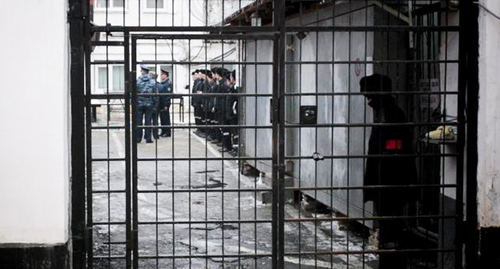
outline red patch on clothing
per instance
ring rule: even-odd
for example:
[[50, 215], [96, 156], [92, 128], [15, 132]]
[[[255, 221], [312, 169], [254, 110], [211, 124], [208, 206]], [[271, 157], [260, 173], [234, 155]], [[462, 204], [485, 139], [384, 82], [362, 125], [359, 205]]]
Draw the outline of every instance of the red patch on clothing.
[[401, 150], [403, 147], [403, 141], [398, 139], [389, 139], [391, 140], [386, 140], [385, 147], [386, 150]]

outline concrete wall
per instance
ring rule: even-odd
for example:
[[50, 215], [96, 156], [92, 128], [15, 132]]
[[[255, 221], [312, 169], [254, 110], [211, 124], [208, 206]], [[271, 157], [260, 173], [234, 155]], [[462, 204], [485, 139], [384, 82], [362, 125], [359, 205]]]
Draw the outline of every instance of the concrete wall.
[[[293, 34], [287, 37], [287, 61], [301, 62], [324, 61], [361, 61], [406, 59], [406, 35], [394, 32], [390, 34], [355, 32], [336, 32], [332, 46], [332, 33], [318, 33], [310, 32], [301, 40]], [[376, 72], [390, 75], [394, 82], [394, 90], [404, 91], [406, 87], [406, 66], [375, 64], [362, 64], [328, 63], [315, 65], [315, 64], [286, 64], [286, 93], [354, 93], [359, 92], [359, 81], [366, 74]], [[325, 155], [366, 155], [370, 128], [303, 128], [286, 129], [286, 156], [310, 157], [315, 152]], [[338, 95], [333, 98], [329, 96], [288, 96], [285, 100], [286, 112], [285, 116], [288, 124], [299, 124], [299, 106], [318, 106], [318, 124], [372, 123], [372, 111], [362, 96], [353, 96]], [[287, 172], [294, 177], [296, 186], [363, 186], [364, 164], [363, 159], [327, 159], [317, 163], [311, 159], [287, 160]], [[401, 22], [377, 7], [361, 2], [354, 2], [350, 4], [340, 4], [335, 7], [335, 25], [367, 26], [376, 25], [401, 24]], [[306, 193], [341, 212], [353, 216], [363, 216], [363, 207], [362, 192], [358, 191], [312, 191]], [[333, 25], [332, 17], [333, 11], [331, 7], [286, 21], [288, 25], [321, 26]], [[271, 156], [272, 137], [270, 132], [255, 139], [252, 135], [254, 131], [249, 129], [245, 142], [247, 156], [253, 156], [256, 147], [258, 152]], [[271, 70], [257, 70], [257, 81], [251, 67], [246, 74], [245, 86], [248, 90], [257, 86], [259, 93], [271, 93]], [[253, 124], [256, 111], [261, 118], [259, 124], [269, 124], [270, 102], [264, 98], [255, 106], [255, 102], [250, 97], [246, 102], [246, 110], [247, 124]], [[254, 60], [256, 53], [258, 59], [271, 59], [272, 46], [261, 45], [256, 51], [254, 45], [248, 45], [246, 52], [248, 61]], [[265, 169], [264, 165], [259, 165], [258, 169]], [[369, 204], [367, 210], [366, 214], [370, 214]]]
[[[272, 94], [273, 88], [273, 65], [255, 65], [249, 64], [245, 66], [245, 80], [243, 84], [245, 92], [249, 94]], [[249, 128], [245, 129], [243, 142], [245, 155], [250, 157], [267, 158], [272, 157], [272, 128], [258, 129], [253, 129]], [[245, 115], [245, 124], [251, 126], [266, 126], [271, 127], [271, 97], [245, 97], [244, 111]], [[267, 62], [271, 63], [273, 58], [273, 41], [261, 40], [259, 41], [248, 41], [246, 45], [246, 51], [247, 55], [246, 62]], [[272, 172], [271, 161], [262, 161], [256, 162], [250, 161], [250, 164], [256, 166], [260, 171]]]
[[[293, 38], [295, 49], [293, 56], [294, 61], [332, 61], [332, 54], [335, 61], [364, 61], [373, 59], [373, 34], [360, 32], [335, 32], [334, 43], [332, 48], [332, 33], [319, 33], [316, 38], [316, 33], [310, 33], [301, 41], [297, 38]], [[323, 155], [364, 155], [365, 143], [369, 137], [369, 128], [364, 132], [363, 128], [303, 128], [292, 130], [286, 144], [291, 143], [295, 147], [286, 155], [293, 156], [312, 156], [315, 151]], [[290, 81], [296, 93], [333, 92], [338, 93], [359, 92], [359, 81], [365, 74], [373, 72], [373, 65], [357, 64], [321, 64], [317, 66], [313, 64], [294, 65], [294, 80]], [[293, 175], [297, 184], [303, 187], [310, 186], [363, 186], [363, 177], [364, 171], [362, 159], [328, 159], [317, 163], [312, 158], [294, 162]], [[317, 98], [312, 96], [294, 97], [297, 108], [306, 105], [316, 105], [318, 109], [318, 124], [339, 124], [371, 122], [371, 110], [365, 106], [365, 99], [360, 96], [321, 96]], [[362, 193], [358, 191], [320, 191], [309, 191], [309, 195], [345, 214], [356, 216], [362, 215]], [[348, 12], [349, 4], [337, 5], [335, 9], [337, 16], [335, 20], [335, 25], [342, 26], [357, 26], [374, 25], [374, 7], [363, 8], [365, 3], [352, 3], [351, 9], [359, 11]], [[302, 25], [314, 25], [327, 26], [333, 23], [331, 17], [333, 13], [331, 8], [320, 10], [319, 14], [313, 13], [302, 16]], [[299, 110], [286, 111], [294, 114], [294, 122], [299, 123]], [[292, 25], [300, 25], [300, 18], [288, 22]], [[350, 204], [349, 210], [346, 203]]]
[[0, 85], [1, 90], [0, 105], [0, 125], [2, 129], [0, 145], [0, 244], [13, 243], [46, 244], [66, 243], [68, 239], [69, 199], [69, 172], [70, 168], [68, 142], [70, 121], [69, 106], [69, 45], [66, 0], [41, 1], [30, 0], [28, 1], [13, 1], [0, 11], [0, 29], [3, 39], [0, 55], [2, 62], [0, 71], [3, 75]]
[[[478, 142], [478, 212], [479, 222], [481, 227], [500, 227], [500, 166], [498, 165], [500, 158], [500, 126], [499, 122], [500, 110], [498, 103], [500, 100], [500, 76], [497, 74], [500, 69], [500, 54], [498, 48], [500, 41], [500, 25], [498, 20], [481, 8], [480, 7], [479, 24], [479, 87]], [[490, 10], [496, 14], [500, 14], [500, 1], [492, 0], [481, 0], [480, 2]]]

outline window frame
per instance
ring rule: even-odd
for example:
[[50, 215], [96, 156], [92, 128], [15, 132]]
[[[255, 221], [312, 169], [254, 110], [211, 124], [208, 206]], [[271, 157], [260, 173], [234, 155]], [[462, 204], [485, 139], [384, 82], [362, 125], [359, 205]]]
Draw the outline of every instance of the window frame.
[[[100, 65], [95, 67], [95, 78], [96, 76], [95, 83], [94, 92], [97, 93], [105, 93], [109, 88], [109, 93], [121, 93], [125, 91], [126, 89], [126, 82], [124, 79], [123, 84], [123, 89], [115, 89], [114, 84], [115, 77], [114, 74], [114, 68], [119, 67], [121, 67], [123, 72], [124, 72], [124, 65], [118, 64], [114, 64], [112, 65]], [[106, 75], [107, 82], [105, 87], [101, 87], [100, 82], [101, 77], [100, 70], [105, 68], [107, 77]]]
[[128, 12], [128, 2], [130, 1], [123, 0], [123, 6], [121, 7], [117, 7], [113, 4], [118, 0], [107, 0], [109, 5], [108, 7], [99, 7], [97, 3], [101, 1], [106, 2], [106, 0], [93, 0], [95, 1], [94, 6], [94, 10], [96, 11], [100, 11], [100, 12], [108, 10], [109, 11], [123, 11], [124, 8], [126, 12], [127, 10]]
[[148, 0], [144, 0], [143, 8], [144, 12], [149, 13], [153, 12], [154, 13], [155, 11], [162, 12], [166, 12], [167, 10], [167, 1], [165, 0], [155, 0], [158, 1], [162, 1], [163, 3], [163, 7], [157, 7], [149, 8], [148, 5]]

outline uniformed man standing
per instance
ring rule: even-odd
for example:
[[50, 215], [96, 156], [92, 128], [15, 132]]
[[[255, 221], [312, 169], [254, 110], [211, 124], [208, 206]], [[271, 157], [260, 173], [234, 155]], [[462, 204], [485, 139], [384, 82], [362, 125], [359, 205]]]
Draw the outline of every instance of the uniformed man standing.
[[[215, 113], [215, 100], [216, 100], [215, 96], [209, 96], [206, 100], [207, 122], [208, 120], [209, 125], [214, 125], [216, 124]], [[218, 68], [213, 68], [210, 74], [207, 79], [208, 82], [207, 93], [217, 93], [218, 89], [217, 75], [215, 71]], [[207, 137], [207, 141], [211, 142], [216, 140], [216, 129], [211, 127], [208, 132]]]
[[[203, 93], [203, 86], [202, 88], [203, 81], [200, 75], [200, 70], [195, 70], [192, 74], [193, 78], [193, 82], [192, 91], [193, 96], [191, 98], [191, 103], [194, 109], [194, 111], [195, 125], [199, 126], [203, 125], [201, 123], [201, 116], [203, 112], [202, 105], [203, 100], [202, 99], [200, 95], [201, 94]], [[195, 134], [199, 134], [200, 132], [199, 128], [195, 132]]]
[[[169, 109], [171, 104], [171, 95], [162, 95], [159, 99], [159, 103], [158, 108], [160, 117], [161, 125], [164, 126], [169, 126], [171, 125]], [[173, 93], [173, 85], [169, 77], [169, 72], [161, 68], [161, 81], [158, 85], [158, 93], [171, 94]], [[161, 130], [160, 136], [165, 137], [171, 137], [171, 127], [162, 127]]]
[[[221, 94], [225, 94], [229, 93], [230, 89], [228, 81], [229, 73], [228, 69], [222, 68], [216, 68], [216, 79], [218, 82], [217, 93]], [[213, 108], [214, 114], [215, 112], [216, 125], [224, 125], [225, 121], [225, 96], [217, 96], [215, 99], [215, 103]], [[216, 140], [212, 141], [222, 146], [223, 132], [222, 128], [217, 128], [216, 135]]]
[[[147, 126], [151, 126], [152, 124], [155, 101], [154, 96], [137, 96], [137, 112], [135, 116], [136, 124], [138, 126], [143, 125]], [[141, 66], [141, 76], [137, 80], [137, 93], [142, 94], [151, 94], [155, 92], [156, 84], [154, 80], [150, 78], [149, 73], [149, 68], [145, 66]], [[147, 143], [153, 143], [152, 138], [152, 128], [146, 128], [144, 137]], [[136, 142], [139, 143], [141, 142], [143, 133], [141, 128], [137, 128], [136, 133]], [[144, 124], [142, 123], [144, 118]]]
[[[379, 249], [401, 249], [405, 248], [407, 233], [404, 219], [397, 219], [407, 214], [410, 203], [416, 197], [410, 188], [394, 188], [394, 186], [405, 186], [416, 182], [416, 167], [413, 157], [404, 156], [413, 153], [411, 129], [403, 124], [407, 122], [405, 114], [390, 94], [392, 86], [391, 78], [383, 75], [375, 74], [361, 79], [360, 84], [360, 91], [365, 94], [369, 106], [373, 108], [374, 116], [374, 123], [382, 124], [372, 127], [369, 142], [368, 155], [376, 155], [376, 157], [367, 157], [364, 185], [382, 187], [378, 189], [364, 189], [364, 201], [374, 201], [375, 212], [378, 216], [391, 217], [397, 217], [393, 219], [383, 220], [378, 221], [379, 229]], [[393, 254], [380, 254], [379, 268], [406, 268], [406, 253], [395, 253]]]
[[224, 112], [224, 125], [228, 126], [223, 129], [223, 151], [233, 151], [233, 144], [232, 137], [235, 132], [233, 128], [229, 127], [229, 126], [237, 124], [237, 110], [236, 112], [237, 99], [234, 95], [236, 92], [235, 85], [236, 79], [235, 81], [236, 74], [235, 70], [226, 74], [227, 96], [225, 97]]

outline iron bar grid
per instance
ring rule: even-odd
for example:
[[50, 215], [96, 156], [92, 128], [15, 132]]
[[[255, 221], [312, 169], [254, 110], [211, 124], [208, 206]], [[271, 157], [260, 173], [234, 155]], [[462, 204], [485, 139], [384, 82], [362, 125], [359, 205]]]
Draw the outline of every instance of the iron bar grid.
[[[231, 25], [209, 24], [208, 1], [187, 0], [184, 7], [180, 1], [142, 1], [96, 0], [95, 5], [105, 4], [106, 8], [93, 10], [106, 18], [100, 26], [88, 24], [86, 40], [91, 40], [91, 34], [105, 35], [105, 39], [86, 43], [86, 162], [87, 226], [90, 230], [87, 254], [88, 268], [112, 265], [111, 260], [125, 260], [124, 268], [144, 268], [144, 263], [152, 259], [151, 268], [163, 268], [165, 260], [172, 267], [211, 268], [216, 258], [224, 267], [237, 258], [238, 265], [256, 268], [260, 261], [270, 260], [271, 268], [287, 268], [291, 256], [298, 257], [298, 268], [329, 262], [334, 269], [334, 256], [344, 256], [346, 268], [372, 268], [373, 261], [383, 257], [411, 256], [430, 268], [444, 268], [445, 253], [453, 256], [457, 269], [461, 256], [461, 236], [463, 176], [466, 119], [465, 108], [465, 52], [455, 55], [448, 51], [450, 36], [463, 38], [463, 23], [450, 23], [450, 17], [457, 16], [449, 1], [431, 1], [429, 6], [421, 6], [415, 1], [395, 1], [373, 5], [368, 0], [344, 1], [335, 4], [318, 1], [267, 1], [256, 7], [267, 25], [259, 27], [243, 25], [245, 21], [236, 19], [246, 6], [240, 1], [236, 12], [228, 19], [229, 0], [220, 0], [220, 17]], [[238, 123], [196, 121], [201, 117], [190, 102], [198, 97], [219, 101], [229, 96], [223, 92], [200, 94], [190, 91], [195, 87], [189, 73], [196, 69], [209, 69], [215, 66], [237, 70], [237, 83], [241, 91], [230, 95], [238, 100]], [[359, 87], [359, 77], [372, 73], [384, 73], [394, 80], [392, 95], [408, 117], [408, 122], [376, 123]], [[374, 230], [373, 223], [402, 220], [427, 232], [419, 237], [430, 241], [423, 245], [392, 249], [372, 249], [366, 233]], [[371, 160], [385, 161], [414, 159], [418, 167], [418, 183], [363, 185], [367, 165]], [[381, 213], [359, 201], [369, 191], [380, 192], [418, 190], [421, 197], [411, 201], [421, 206], [403, 216]], [[370, 152], [369, 137], [376, 128], [411, 128], [413, 132], [412, 153], [392, 154]], [[171, 124], [144, 125], [135, 119], [139, 108], [137, 101], [143, 98], [178, 98], [185, 102], [177, 105], [179, 113], [170, 113]], [[146, 65], [158, 74], [162, 68], [167, 68], [176, 87], [173, 93], [137, 93], [139, 65]], [[235, 137], [236, 156], [230, 156], [194, 133], [194, 130], [220, 130]], [[456, 140], [425, 138], [424, 134], [442, 125], [457, 128]], [[138, 142], [140, 132], [154, 132], [170, 129], [171, 137], [154, 140], [151, 146]], [[346, 223], [345, 242], [338, 242], [323, 232], [326, 226], [333, 234], [338, 223]], [[314, 123], [301, 122], [301, 106], [316, 107], [317, 117]], [[95, 101], [104, 104], [105, 118], [92, 123], [90, 112]], [[301, 208], [311, 198], [313, 207], [328, 211], [328, 217]], [[438, 98], [440, 115], [436, 117], [428, 113], [432, 98]], [[454, 224], [456, 243], [451, 245], [444, 239], [452, 233], [445, 230]], [[121, 93], [110, 92], [115, 80], [125, 82]], [[113, 233], [114, 226], [125, 226], [124, 237], [117, 239]], [[124, 255], [115, 255], [110, 245], [126, 245]], [[183, 22], [175, 20], [177, 8], [189, 14]], [[271, 202], [259, 203], [257, 198], [265, 192], [272, 197]], [[94, 194], [105, 195], [105, 210], [99, 206], [100, 200]], [[101, 238], [101, 233], [107, 234], [102, 244], [107, 248], [94, 248]], [[128, 23], [136, 7], [138, 12], [137, 23]], [[257, 170], [257, 174], [242, 176], [246, 168]], [[102, 138], [105, 143], [104, 157], [97, 144]], [[438, 90], [430, 92], [433, 81], [439, 81]], [[258, 219], [263, 207], [268, 211], [265, 219]], [[204, 8], [205, 18], [198, 18], [195, 13]], [[104, 70], [106, 79], [99, 82], [99, 70]], [[209, 254], [209, 243], [220, 246]], [[410, 25], [397, 21], [407, 15]], [[237, 55], [227, 54], [232, 46], [236, 47]], [[437, 244], [429, 243], [436, 233], [439, 238]], [[423, 196], [438, 204], [426, 205]], [[214, 61], [209, 55], [216, 50], [219, 55]], [[166, 246], [172, 247], [168, 256], [162, 250]], [[124, 215], [125, 221], [115, 221], [118, 215]], [[119, 203], [113, 195], [125, 196]], [[112, 13], [119, 13], [120, 21], [113, 18]], [[175, 84], [187, 84], [188, 91]], [[345, 207], [336, 204], [339, 199], [345, 202]], [[436, 11], [434, 3], [444, 4]], [[163, 16], [172, 20], [166, 26]], [[121, 1], [124, 7], [112, 7]], [[221, 239], [210, 238], [216, 232]], [[146, 57], [145, 49], [154, 51]], [[183, 49], [188, 57], [179, 56]], [[372, 98], [386, 93], [373, 93]], [[428, 83], [429, 91], [422, 90]], [[289, 230], [297, 231], [291, 237]], [[341, 250], [335, 249], [346, 242]]]

